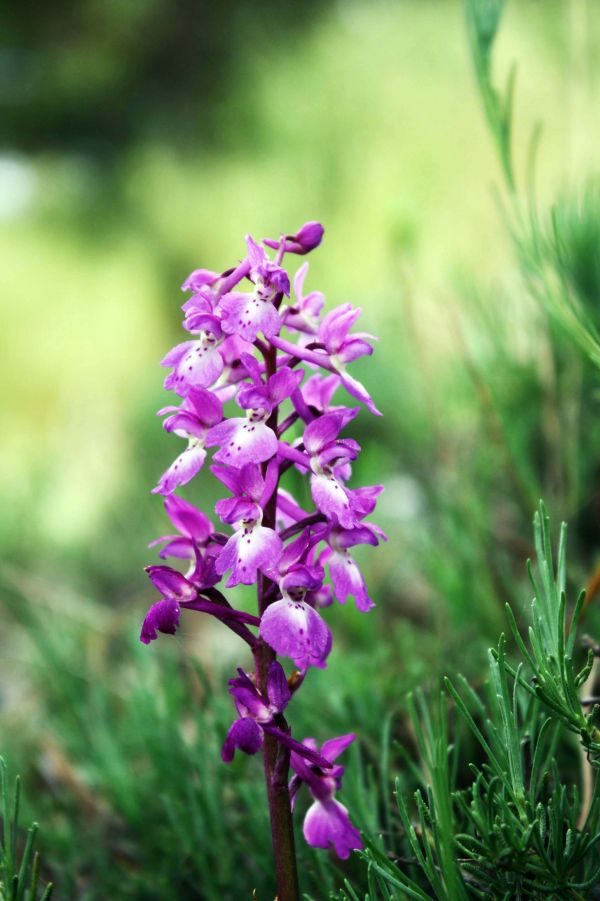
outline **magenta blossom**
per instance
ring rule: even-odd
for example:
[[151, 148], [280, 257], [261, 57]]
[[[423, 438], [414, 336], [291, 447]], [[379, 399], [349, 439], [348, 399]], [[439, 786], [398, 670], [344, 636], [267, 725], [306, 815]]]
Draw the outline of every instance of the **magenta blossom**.
[[266, 572], [281, 556], [283, 545], [280, 537], [274, 529], [262, 526], [264, 498], [266, 483], [262, 476], [258, 467], [252, 464], [246, 464], [239, 470], [225, 467], [213, 466], [212, 471], [234, 493], [234, 497], [217, 502], [216, 511], [225, 523], [234, 525], [235, 531], [225, 545], [216, 562], [216, 570], [221, 575], [231, 568], [231, 573], [226, 587], [232, 587], [238, 584], [253, 584], [257, 579], [257, 571]]
[[167, 514], [178, 533], [163, 536], [149, 543], [149, 547], [164, 545], [159, 553], [159, 558], [166, 559], [170, 557], [182, 560], [187, 560], [189, 567], [186, 578], [199, 588], [208, 588], [217, 584], [221, 578], [215, 569], [215, 560], [222, 547], [214, 538], [214, 528], [209, 519], [192, 504], [174, 495], [165, 497], [164, 504]]
[[318, 338], [325, 348], [335, 371], [339, 374], [342, 382], [347, 391], [366, 405], [370, 411], [376, 415], [381, 415], [364, 386], [347, 372], [346, 365], [364, 355], [371, 355], [374, 349], [367, 341], [376, 339], [367, 333], [362, 332], [350, 335], [349, 330], [361, 313], [360, 308], [353, 309], [351, 304], [344, 304], [327, 314], [321, 323], [318, 334]]
[[195, 585], [177, 571], [165, 566], [150, 566], [145, 568], [154, 586], [162, 594], [162, 599], [150, 608], [144, 620], [139, 640], [146, 644], [156, 639], [158, 631], [174, 635], [180, 623], [180, 612], [182, 608], [210, 614], [226, 623], [252, 645], [254, 639], [245, 624], [256, 626], [259, 622], [257, 617], [231, 608], [226, 602], [221, 603], [207, 590], [202, 591]]
[[321, 292], [313, 291], [304, 296], [303, 286], [308, 270], [308, 263], [304, 263], [295, 275], [293, 283], [296, 302], [283, 313], [285, 327], [289, 330], [297, 331], [309, 335], [316, 335], [318, 330], [320, 316], [325, 300], [324, 296]]
[[242, 359], [253, 380], [252, 385], [246, 385], [239, 391], [237, 400], [240, 406], [246, 410], [246, 417], [227, 419], [210, 429], [206, 436], [206, 447], [217, 446], [221, 449], [214, 456], [215, 461], [225, 463], [239, 468], [248, 463], [260, 463], [271, 459], [277, 451], [278, 445], [276, 433], [266, 424], [273, 409], [292, 394], [302, 379], [302, 374], [285, 367], [275, 373], [264, 385], [261, 379], [259, 367], [254, 358], [244, 354]]
[[229, 690], [234, 699], [239, 718], [234, 721], [227, 734], [221, 753], [223, 761], [229, 763], [233, 759], [236, 748], [250, 755], [257, 753], [263, 745], [265, 733], [271, 734], [281, 743], [301, 759], [307, 759], [314, 765], [321, 767], [326, 771], [332, 768], [328, 760], [309, 744], [305, 746], [296, 740], [278, 724], [279, 715], [283, 713], [289, 702], [291, 694], [283, 668], [275, 661], [269, 666], [265, 696], [257, 689], [254, 680], [241, 669], [238, 669], [238, 677], [229, 681]]
[[332, 638], [330, 630], [320, 615], [306, 599], [308, 593], [316, 594], [322, 587], [324, 575], [323, 568], [310, 562], [312, 548], [308, 532], [306, 529], [297, 539], [286, 547], [279, 560], [277, 571], [270, 571], [269, 575], [277, 583], [281, 597], [267, 607], [261, 619], [260, 635], [278, 654], [291, 658], [300, 670], [305, 671], [309, 666], [326, 667], [326, 659], [332, 647]]
[[204, 388], [190, 388], [180, 407], [167, 407], [160, 410], [159, 415], [171, 413], [163, 423], [165, 430], [188, 440], [187, 447], [161, 477], [153, 493], [169, 495], [178, 487], [190, 481], [202, 467], [206, 456], [205, 446], [207, 434], [210, 428], [222, 420], [222, 404], [219, 398]]
[[357, 522], [353, 506], [353, 494], [346, 489], [336, 472], [336, 466], [356, 458], [360, 449], [356, 442], [351, 439], [338, 439], [339, 432], [358, 412], [358, 407], [340, 412], [325, 414], [311, 422], [306, 428], [304, 434], [304, 446], [311, 458], [310, 465], [312, 471], [311, 482], [311, 493], [316, 506], [326, 517], [345, 528], [352, 528]]
[[255, 285], [254, 290], [249, 293], [232, 292], [224, 296], [220, 302], [223, 330], [229, 334], [238, 334], [251, 343], [262, 332], [267, 339], [277, 335], [281, 327], [281, 320], [274, 303], [278, 296], [289, 295], [290, 288], [289, 277], [282, 268], [268, 259], [263, 249], [258, 246], [251, 237], [247, 235], [248, 258], [250, 262], [250, 277]]
[[356, 562], [349, 553], [349, 548], [362, 544], [377, 545], [380, 537], [386, 540], [384, 533], [379, 529], [371, 524], [364, 524], [352, 529], [331, 528], [327, 537], [329, 547], [322, 552], [319, 559], [320, 564], [327, 563], [336, 598], [343, 605], [349, 597], [353, 596], [358, 610], [366, 612], [375, 606], [368, 594], [366, 583]]
[[[344, 859], [348, 858], [352, 850], [364, 848], [359, 832], [352, 824], [346, 807], [336, 800], [335, 794], [340, 788], [344, 768], [338, 765], [324, 771], [310, 764], [303, 758], [292, 752], [291, 765], [296, 774], [292, 779], [290, 785], [291, 794], [295, 801], [296, 794], [302, 783], [306, 784], [314, 801], [305, 816], [303, 828], [304, 836], [309, 845], [318, 848], [325, 848], [333, 847], [338, 857]], [[331, 763], [355, 740], [355, 735], [349, 734], [325, 742], [319, 751]], [[317, 743], [310, 737], [302, 743], [317, 752]]]

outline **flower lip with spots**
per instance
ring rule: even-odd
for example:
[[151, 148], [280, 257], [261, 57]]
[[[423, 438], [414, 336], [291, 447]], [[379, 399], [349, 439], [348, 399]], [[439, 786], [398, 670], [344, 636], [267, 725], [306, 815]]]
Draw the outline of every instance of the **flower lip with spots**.
[[224, 295], [220, 300], [218, 308], [221, 314], [222, 329], [229, 334], [237, 334], [252, 343], [261, 332], [267, 340], [280, 332], [281, 319], [274, 303], [279, 296], [289, 295], [290, 288], [289, 277], [286, 271], [273, 261], [269, 260], [264, 250], [258, 246], [250, 236], [246, 237], [250, 266], [250, 277], [254, 283], [254, 289], [251, 293], [233, 292]]
[[220, 321], [216, 316], [202, 314], [202, 328], [196, 320], [197, 332], [197, 339], [179, 344], [166, 355], [161, 362], [162, 366], [172, 368], [172, 372], [165, 378], [164, 387], [168, 390], [172, 389], [183, 398], [193, 387], [212, 387], [223, 371], [224, 363], [219, 351], [219, 346], [224, 339]]
[[218, 450], [214, 457], [215, 461], [239, 468], [250, 463], [260, 463], [270, 460], [277, 452], [278, 447], [277, 434], [268, 426], [267, 421], [273, 409], [289, 396], [297, 387], [302, 378], [302, 372], [294, 372], [288, 367], [283, 367], [263, 384], [257, 361], [247, 354], [242, 354], [242, 363], [250, 374], [253, 380], [251, 385], [245, 384], [238, 393], [237, 401], [242, 408], [246, 410], [246, 417], [238, 417], [225, 420], [209, 430], [206, 436], [206, 447], [219, 446]]
[[[332, 635], [326, 623], [320, 615], [305, 599], [307, 592], [317, 592], [322, 586], [324, 573], [323, 568], [296, 561], [291, 563], [280, 575], [278, 583], [282, 597], [268, 606], [261, 617], [260, 636], [280, 655], [291, 658], [302, 672], [310, 667], [325, 668], [327, 658], [332, 648]], [[296, 544], [302, 542], [302, 535]]]

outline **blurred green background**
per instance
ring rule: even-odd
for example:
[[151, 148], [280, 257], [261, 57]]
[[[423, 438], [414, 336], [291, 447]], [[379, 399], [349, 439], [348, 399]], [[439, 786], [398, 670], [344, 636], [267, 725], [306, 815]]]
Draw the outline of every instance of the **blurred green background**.
[[[367, 761], [378, 759], [382, 721], [414, 684], [435, 685], [440, 674], [457, 665], [476, 675], [487, 644], [504, 626], [503, 603], [525, 604], [524, 562], [530, 551], [530, 523], [538, 497], [544, 496], [555, 519], [570, 518], [576, 552], [575, 573], [582, 585], [593, 574], [600, 533], [596, 373], [565, 346], [525, 290], [501, 209], [501, 178], [482, 116], [469, 60], [462, 4], [451, 0], [223, 3], [86, 0], [43, 7], [25, 1], [0, 12], [0, 244], [2, 301], [1, 586], [0, 677], [0, 750], [28, 780], [32, 810], [43, 821], [48, 873], [60, 884], [59, 897], [250, 897], [247, 886], [268, 884], [268, 837], [260, 839], [264, 861], [245, 883], [212, 871], [220, 853], [201, 825], [191, 850], [171, 840], [181, 810], [169, 819], [162, 806], [149, 817], [150, 796], [168, 805], [180, 789], [165, 787], [165, 744], [181, 740], [182, 768], [199, 760], [190, 724], [217, 750], [230, 714], [221, 676], [240, 661], [238, 649], [217, 625], [186, 620], [178, 636], [138, 650], [138, 627], [152, 596], [141, 567], [154, 559], [146, 544], [166, 529], [162, 505], [149, 491], [180, 445], [164, 433], [153, 413], [165, 403], [159, 359], [180, 337], [180, 283], [196, 266], [223, 270], [243, 254], [243, 235], [276, 236], [314, 218], [325, 223], [325, 241], [310, 259], [309, 287], [324, 290], [329, 306], [348, 300], [363, 308], [362, 328], [381, 336], [374, 357], [353, 369], [372, 391], [385, 418], [359, 417], [355, 435], [364, 448], [355, 481], [387, 484], [376, 519], [390, 535], [389, 544], [362, 556], [377, 609], [367, 619], [343, 607], [329, 612], [338, 641], [328, 673], [318, 673], [296, 703], [301, 728], [323, 731], [313, 709], [324, 704], [339, 731], [359, 728]], [[521, 0], [509, 4], [498, 48], [498, 73], [518, 61], [515, 147], [522, 171], [532, 127], [544, 122], [536, 182], [541, 206], [597, 170], [600, 144], [597, 104], [600, 4], [578, 0]], [[243, 829], [248, 793], [261, 791], [258, 765], [252, 760], [210, 778], [227, 794], [223, 804]], [[177, 725], [170, 723], [166, 681], [199, 679], [194, 664], [212, 685], [208, 693], [180, 690]], [[144, 722], [155, 744], [131, 733], [140, 688], [152, 685]], [[204, 475], [182, 494], [209, 510], [218, 495]], [[319, 886], [339, 877], [323, 874], [325, 855], [311, 854], [305, 864]], [[242, 842], [229, 864], [239, 880], [248, 848]], [[200, 892], [194, 865], [213, 874]]]

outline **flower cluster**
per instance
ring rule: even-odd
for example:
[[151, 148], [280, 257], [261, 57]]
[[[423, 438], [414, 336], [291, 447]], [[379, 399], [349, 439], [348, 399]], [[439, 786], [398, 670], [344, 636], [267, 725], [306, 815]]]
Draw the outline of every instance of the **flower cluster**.
[[[164, 429], [186, 442], [153, 491], [161, 495], [174, 532], [151, 543], [160, 546], [159, 557], [180, 564], [148, 566], [147, 573], [161, 597], [147, 612], [140, 639], [147, 644], [160, 632], [175, 634], [183, 609], [212, 614], [239, 635], [256, 654], [267, 645], [271, 662], [263, 678], [240, 670], [229, 686], [238, 714], [223, 744], [222, 758], [228, 763], [237, 749], [249, 754], [258, 752], [269, 734], [286, 749], [295, 774], [289, 786], [293, 796], [303, 781], [314, 799], [304, 822], [304, 836], [313, 847], [333, 847], [341, 858], [363, 845], [345, 807], [334, 798], [343, 769], [332, 762], [355, 737], [350, 735], [325, 741], [319, 752], [313, 739], [293, 740], [283, 712], [311, 667], [325, 667], [333, 639], [322, 611], [336, 600], [343, 605], [352, 596], [359, 611], [368, 612], [374, 605], [351, 549], [358, 545], [377, 545], [386, 535], [367, 518], [373, 511], [382, 486], [351, 487], [352, 467], [361, 447], [345, 433], [361, 408], [334, 400], [342, 389], [376, 416], [380, 414], [366, 389], [346, 368], [356, 359], [372, 353], [372, 335], [352, 330], [361, 311], [345, 303], [323, 316], [324, 296], [318, 291], [305, 292], [308, 264], [301, 265], [292, 280], [283, 265], [285, 254], [304, 255], [322, 243], [323, 227], [310, 221], [294, 235], [259, 243], [247, 235], [245, 257], [237, 266], [222, 273], [196, 269], [181, 286], [189, 295], [182, 308], [188, 339], [168, 352], [161, 364], [170, 370], [164, 384], [180, 401], [160, 410]], [[214, 450], [210, 469], [225, 491], [214, 510], [226, 530], [218, 531], [205, 514], [173, 492], [190, 482], [204, 465], [210, 448]], [[223, 579], [228, 590], [239, 584], [259, 586], [257, 615], [235, 609], [217, 586]], [[290, 469], [307, 479], [314, 508], [305, 510], [284, 483]], [[291, 659], [297, 669], [288, 680], [277, 656]], [[264, 247], [275, 250], [272, 259]]]

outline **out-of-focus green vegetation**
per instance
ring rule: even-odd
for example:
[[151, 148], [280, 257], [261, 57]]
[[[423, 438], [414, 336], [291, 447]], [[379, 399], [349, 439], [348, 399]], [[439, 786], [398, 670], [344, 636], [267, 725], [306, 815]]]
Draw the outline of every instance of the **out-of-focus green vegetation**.
[[[223, 685], [239, 654], [217, 625], [186, 622], [177, 638], [139, 649], [135, 638], [149, 599], [143, 567], [152, 557], [145, 544], [165, 529], [161, 503], [148, 493], [175, 448], [153, 415], [165, 398], [159, 359], [179, 337], [179, 284], [194, 267], [224, 268], [242, 253], [243, 234], [275, 235], [316, 217], [326, 224], [325, 244], [312, 255], [309, 284], [324, 290], [330, 303], [349, 300], [364, 307], [363, 327], [382, 336], [373, 358], [355, 366], [385, 414], [380, 422], [361, 414], [355, 435], [365, 449], [356, 477], [387, 484], [378, 519], [391, 540], [363, 558], [377, 608], [368, 618], [340, 607], [329, 611], [337, 642], [327, 673], [312, 675], [294, 708], [294, 728], [319, 737], [323, 731], [357, 729], [361, 742], [347, 773], [344, 797], [362, 827], [392, 837], [401, 827], [386, 813], [391, 787], [381, 774], [407, 771], [392, 740], [412, 735], [402, 698], [409, 688], [435, 686], [440, 675], [459, 668], [478, 681], [487, 646], [504, 626], [504, 601], [523, 610], [523, 561], [530, 553], [530, 519], [541, 495], [556, 518], [571, 521], [573, 580], [593, 587], [600, 538], [597, 371], [546, 313], [512, 244], [492, 188], [503, 181], [480, 113], [459, 1], [311, 3], [300, 24], [292, 3], [276, 15], [239, 2], [205, 20], [182, 5], [164, 40], [148, 4], [136, 4], [140, 23], [153, 22], [152, 40], [126, 7], [86, 3], [30, 30], [26, 6], [13, 16], [2, 72], [33, 58], [42, 74], [20, 99], [16, 90], [0, 157], [0, 255], [3, 261], [2, 391], [4, 422], [0, 467], [3, 627], [0, 637], [0, 750], [24, 774], [34, 815], [42, 821], [46, 864], [61, 897], [191, 897], [203, 878], [202, 898], [236, 898], [256, 884], [259, 898], [270, 896], [269, 847], [256, 760], [223, 769], [217, 751], [232, 712]], [[576, 204], [598, 162], [597, 119], [593, 116], [600, 10], [594, 3], [523, 0], [509, 5], [495, 60], [501, 74], [518, 59], [515, 154], [521, 181], [531, 128], [544, 120], [535, 184], [548, 235], [553, 227], [547, 201], [564, 195], [555, 219], [559, 239], [539, 259], [560, 272], [555, 253], [596, 317], [596, 205]], [[305, 889], [318, 899], [343, 878], [325, 855], [302, 849]], [[183, 493], [208, 510], [217, 498], [207, 478]], [[365, 866], [353, 859], [344, 872], [361, 886]]]

